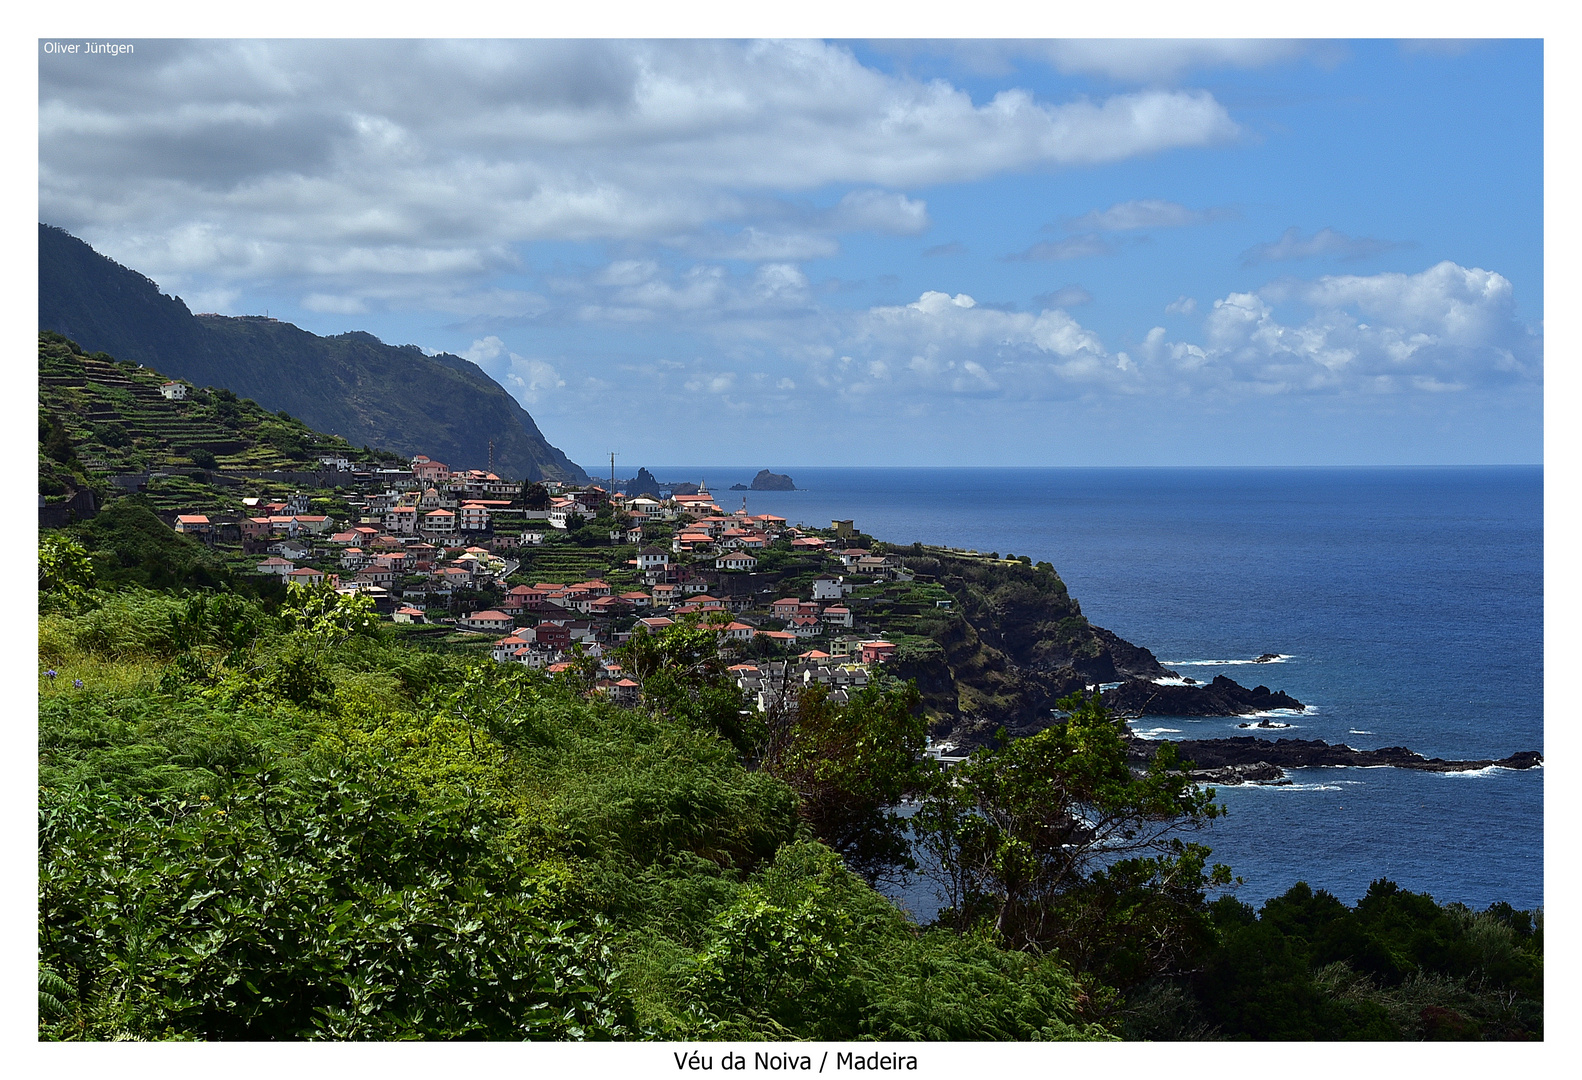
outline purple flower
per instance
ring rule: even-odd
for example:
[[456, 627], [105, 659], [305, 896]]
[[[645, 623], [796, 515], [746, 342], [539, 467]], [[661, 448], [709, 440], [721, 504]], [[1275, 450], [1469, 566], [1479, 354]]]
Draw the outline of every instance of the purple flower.
[[57, 677], [57, 673], [54, 669], [50, 669], [45, 672], [46, 677], [53, 680]]
[[79, 678], [73, 680], [73, 684], [74, 688], [82, 689], [84, 685], [83, 681]]

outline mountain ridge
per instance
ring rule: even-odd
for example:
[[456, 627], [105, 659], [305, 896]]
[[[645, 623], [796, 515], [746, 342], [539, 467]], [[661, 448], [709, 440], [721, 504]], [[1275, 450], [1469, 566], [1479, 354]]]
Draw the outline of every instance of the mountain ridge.
[[194, 315], [181, 298], [162, 293], [153, 280], [112, 260], [60, 228], [39, 223], [39, 330], [52, 330], [78, 342], [84, 350], [107, 352], [198, 384], [223, 387], [356, 444], [424, 454], [460, 469], [490, 466], [498, 473], [527, 480], [589, 481], [587, 473], [546, 440], [530, 414], [476, 364], [453, 354], [428, 355], [415, 345], [389, 345], [364, 330], [324, 338], [287, 322], [262, 316]]

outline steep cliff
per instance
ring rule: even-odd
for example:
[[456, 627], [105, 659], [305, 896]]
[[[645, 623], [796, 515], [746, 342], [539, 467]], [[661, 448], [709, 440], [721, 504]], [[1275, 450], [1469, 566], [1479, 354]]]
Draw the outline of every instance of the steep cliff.
[[263, 317], [194, 316], [180, 298], [162, 294], [155, 282], [105, 257], [61, 229], [39, 225], [39, 330], [54, 330], [79, 343], [87, 352], [104, 351], [198, 384], [224, 388], [353, 442], [410, 454], [424, 453], [457, 469], [486, 467], [492, 440], [495, 471], [509, 477], [586, 482], [586, 473], [546, 440], [529, 414], [501, 387], [470, 361], [448, 354], [428, 356], [415, 346], [391, 346], [362, 331], [324, 338], [287, 323]]

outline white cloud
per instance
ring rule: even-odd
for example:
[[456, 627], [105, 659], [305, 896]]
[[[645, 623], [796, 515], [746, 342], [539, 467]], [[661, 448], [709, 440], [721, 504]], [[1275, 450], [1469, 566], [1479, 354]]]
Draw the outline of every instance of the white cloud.
[[1361, 258], [1402, 246], [1396, 243], [1368, 237], [1354, 238], [1328, 227], [1320, 230], [1309, 237], [1303, 237], [1297, 227], [1290, 227], [1276, 240], [1255, 245], [1242, 254], [1243, 265], [1249, 266], [1272, 261], [1283, 261], [1335, 254], [1344, 258]]
[[[155, 42], [113, 65], [50, 61], [40, 70], [39, 213], [152, 276], [190, 271], [230, 281], [303, 277], [303, 293], [346, 294], [346, 279], [486, 274], [510, 264], [513, 245], [536, 240], [658, 241], [712, 235], [732, 226], [740, 258], [794, 259], [831, 250], [827, 234], [862, 230], [913, 236], [928, 226], [927, 206], [900, 189], [981, 179], [1027, 168], [1078, 167], [1231, 140], [1239, 130], [1221, 104], [1204, 91], [1148, 90], [1052, 103], [1013, 87], [982, 101], [944, 80], [919, 81], [865, 67], [845, 46], [818, 42], [649, 41], [369, 41]], [[786, 208], [786, 193], [848, 189], [833, 206]]]
[[813, 363], [820, 384], [848, 395], [870, 393], [883, 384], [890, 395], [943, 393], [976, 397], [1012, 394], [1025, 398], [1074, 396], [1099, 387], [1124, 388], [1125, 362], [1109, 356], [1099, 338], [1063, 311], [1046, 309], [1036, 314], [980, 306], [970, 295], [928, 291], [911, 304], [874, 307], [858, 315], [840, 339], [840, 345], [869, 358], [862, 364], [843, 354], [836, 363]]
[[829, 214], [827, 220], [828, 227], [840, 232], [863, 231], [903, 235], [913, 235], [925, 231], [930, 225], [926, 203], [901, 194], [869, 189], [847, 192]]
[[[1233, 293], [1215, 302], [1203, 322], [1204, 342], [1165, 342], [1161, 327], [1149, 332], [1143, 355], [1188, 381], [1265, 392], [1451, 392], [1472, 387], [1538, 383], [1542, 373], [1542, 339], [1516, 319], [1511, 283], [1500, 274], [1444, 261], [1418, 274], [1387, 273], [1368, 276], [1327, 276], [1311, 282], [1282, 282], [1256, 293]], [[1312, 312], [1306, 320], [1295, 324], [1279, 318], [1275, 304], [1297, 304]]]
[[565, 388], [566, 383], [554, 366], [544, 359], [522, 356], [510, 351], [499, 336], [491, 335], [473, 341], [470, 347], [458, 355], [477, 364], [496, 379], [524, 405], [537, 405], [543, 401], [549, 392]]
[[1197, 305], [1195, 298], [1182, 295], [1165, 307], [1167, 313], [1186, 315], [1191, 315], [1196, 311]]

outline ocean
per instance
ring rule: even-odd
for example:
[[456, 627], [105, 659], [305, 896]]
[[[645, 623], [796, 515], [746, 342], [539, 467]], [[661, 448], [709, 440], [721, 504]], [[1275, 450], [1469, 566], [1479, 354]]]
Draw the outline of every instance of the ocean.
[[[929, 542], [1050, 561], [1092, 622], [1151, 650], [1168, 667], [1204, 681], [1218, 674], [1288, 692], [1309, 707], [1288, 730], [1253, 734], [1322, 739], [1361, 748], [1406, 746], [1430, 757], [1490, 759], [1543, 748], [1543, 476], [1541, 467], [1441, 468], [769, 468], [793, 476], [799, 492], [730, 492], [732, 483], [749, 483], [758, 467], [654, 467], [663, 482], [706, 480], [721, 504], [817, 525], [851, 517], [862, 531], [892, 543]], [[1290, 787], [1220, 787], [1228, 815], [1197, 835], [1245, 881], [1235, 894], [1255, 906], [1302, 880], [1352, 903], [1381, 876], [1411, 890], [1481, 908], [1501, 899], [1523, 909], [1543, 904], [1543, 769], [1440, 775], [1385, 768], [1294, 770]], [[1242, 734], [1235, 719], [1148, 718], [1135, 727], [1153, 737], [1206, 738]], [[898, 896], [922, 920], [937, 906], [925, 885]], [[1251, 665], [1264, 652], [1282, 656], [1278, 663]]]

